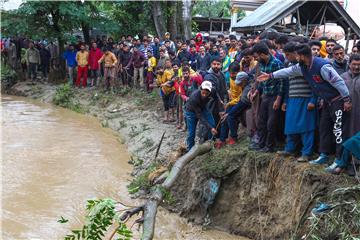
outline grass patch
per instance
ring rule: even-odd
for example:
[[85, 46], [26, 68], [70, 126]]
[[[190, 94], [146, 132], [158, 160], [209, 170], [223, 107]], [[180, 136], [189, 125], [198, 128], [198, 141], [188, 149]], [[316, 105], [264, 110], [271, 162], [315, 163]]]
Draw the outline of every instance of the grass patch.
[[150, 138], [145, 138], [145, 141], [143, 143], [143, 147], [146, 148], [150, 148], [156, 143]]
[[141, 174], [134, 178], [130, 184], [127, 186], [129, 194], [133, 194], [141, 190], [149, 191], [151, 187], [151, 182], [150, 184], [149, 177], [150, 173], [151, 173], [157, 169], [157, 164], [153, 163]]
[[56, 93], [54, 98], [53, 101], [54, 104], [71, 110], [80, 113], [84, 113], [86, 112], [82, 105], [75, 99], [75, 93], [73, 88], [68, 84], [64, 84], [56, 88]]

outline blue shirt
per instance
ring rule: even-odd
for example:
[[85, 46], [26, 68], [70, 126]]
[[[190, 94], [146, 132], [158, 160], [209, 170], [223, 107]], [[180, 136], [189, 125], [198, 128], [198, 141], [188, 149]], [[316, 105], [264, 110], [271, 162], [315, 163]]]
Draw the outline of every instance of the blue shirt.
[[66, 50], [63, 55], [63, 57], [66, 61], [68, 67], [73, 67], [77, 66], [76, 58], [76, 54], [77, 52], [75, 49], [74, 51]]

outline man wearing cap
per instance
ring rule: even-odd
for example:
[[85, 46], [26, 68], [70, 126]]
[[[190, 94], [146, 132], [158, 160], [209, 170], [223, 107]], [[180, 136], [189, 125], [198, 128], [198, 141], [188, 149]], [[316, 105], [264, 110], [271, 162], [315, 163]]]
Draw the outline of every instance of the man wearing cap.
[[176, 50], [175, 43], [170, 39], [170, 35], [171, 36], [169, 32], [166, 32], [164, 36], [165, 38], [161, 45], [165, 45], [165, 42], [169, 41], [170, 42], [170, 46], [169, 46], [172, 51], [175, 52]]
[[211, 130], [211, 135], [210, 132], [208, 138], [210, 139], [212, 134], [213, 136], [217, 134], [217, 130], [215, 128], [215, 122], [213, 117], [211, 113], [207, 108], [207, 106], [210, 100], [211, 96], [212, 87], [212, 83], [208, 81], [204, 81], [201, 85], [200, 89], [193, 92], [190, 96], [185, 105], [185, 114], [188, 128], [187, 145], [188, 152], [195, 144], [195, 137], [197, 124], [199, 120], [204, 124]]

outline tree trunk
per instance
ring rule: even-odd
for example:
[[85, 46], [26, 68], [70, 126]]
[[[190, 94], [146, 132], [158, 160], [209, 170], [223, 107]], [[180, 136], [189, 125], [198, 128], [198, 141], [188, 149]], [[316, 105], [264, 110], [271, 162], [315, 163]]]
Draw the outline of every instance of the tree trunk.
[[177, 7], [175, 8], [179, 9], [177, 11], [176, 23], [177, 21], [177, 34], [183, 38], [187, 39], [184, 36], [184, 30], [183, 13], [183, 3], [182, 1], [178, 1], [177, 3]]
[[191, 16], [192, 7], [193, 5], [191, 0], [182, 0], [183, 2], [183, 17], [184, 35], [187, 41], [188, 40], [191, 38], [192, 34], [192, 14]]
[[177, 37], [177, 16], [177, 5], [175, 1], [168, 1], [167, 4], [168, 15], [167, 20], [167, 28], [171, 35], [171, 36], [173, 39]]
[[84, 42], [87, 44], [90, 44], [90, 29], [89, 24], [85, 24], [83, 21], [81, 24], [81, 26], [84, 38]]
[[166, 31], [164, 23], [164, 14], [161, 7], [161, 2], [159, 1], [153, 1], [152, 4], [152, 9], [154, 22], [157, 34], [160, 39], [163, 39], [164, 35]]

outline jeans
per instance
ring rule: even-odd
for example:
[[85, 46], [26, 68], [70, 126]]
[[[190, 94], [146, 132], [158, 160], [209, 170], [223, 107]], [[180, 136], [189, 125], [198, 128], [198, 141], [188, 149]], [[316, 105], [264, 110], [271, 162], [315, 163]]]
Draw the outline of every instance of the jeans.
[[285, 151], [290, 153], [294, 152], [299, 141], [299, 138], [301, 138], [301, 141], [303, 145], [302, 150], [302, 156], [311, 156], [313, 150], [314, 142], [314, 131], [309, 131], [299, 134], [291, 134], [287, 135], [287, 140], [285, 148]]
[[[37, 63], [29, 63], [28, 68], [28, 78], [32, 78], [33, 80], [35, 80], [37, 75]], [[32, 74], [33, 75], [33, 79], [32, 76]]]
[[[195, 141], [196, 129], [198, 121], [199, 120], [194, 112], [186, 111], [185, 112], [186, 120], [188, 129], [187, 144], [187, 148], [188, 152], [195, 144]], [[201, 112], [202, 117], [205, 118], [208, 123], [213, 127], [215, 127], [215, 122], [213, 117], [211, 113], [206, 109]], [[211, 139], [211, 133], [209, 130], [208, 134], [208, 138]]]
[[141, 68], [134, 68], [134, 85], [137, 87], [143, 87], [144, 85], [144, 67], [139, 67]]
[[71, 85], [74, 85], [75, 83], [74, 78], [75, 68], [77, 67], [73, 66], [75, 67], [70, 67], [69, 65], [68, 69], [69, 79], [68, 83]]
[[250, 105], [241, 101], [240, 100], [237, 104], [230, 108], [228, 117], [227, 118], [227, 123], [230, 130], [230, 137], [234, 138], [232, 139], [237, 139], [238, 135], [237, 132], [238, 130], [239, 120], [238, 120], [240, 116], [244, 111], [250, 107]]

